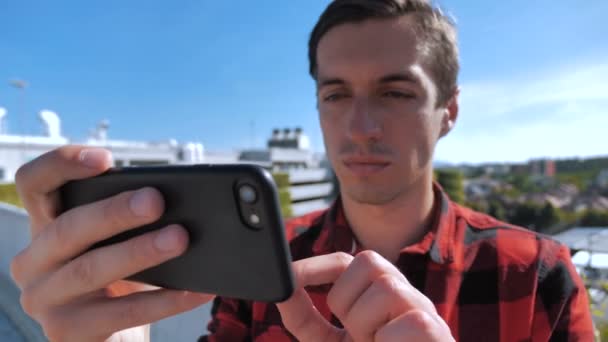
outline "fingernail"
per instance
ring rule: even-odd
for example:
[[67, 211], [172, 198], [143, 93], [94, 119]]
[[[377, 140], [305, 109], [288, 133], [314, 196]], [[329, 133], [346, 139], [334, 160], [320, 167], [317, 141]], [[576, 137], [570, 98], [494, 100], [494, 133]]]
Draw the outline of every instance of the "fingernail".
[[84, 165], [88, 167], [94, 168], [98, 168], [105, 165], [111, 164], [111, 158], [110, 154], [106, 151], [102, 149], [83, 149], [79, 154], [79, 161]]
[[176, 227], [169, 227], [171, 228], [166, 228], [160, 231], [154, 240], [155, 245], [159, 251], [166, 252], [173, 251], [181, 247], [181, 243], [180, 239], [179, 234]]
[[132, 196], [129, 201], [129, 206], [132, 212], [137, 216], [142, 217], [146, 217], [151, 215], [152, 206], [151, 195], [150, 189], [142, 189], [135, 192]]

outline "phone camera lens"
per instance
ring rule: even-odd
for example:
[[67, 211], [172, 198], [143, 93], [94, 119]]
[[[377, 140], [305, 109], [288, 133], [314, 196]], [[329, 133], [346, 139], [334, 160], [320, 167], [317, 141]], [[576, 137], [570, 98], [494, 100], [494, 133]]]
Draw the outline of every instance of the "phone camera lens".
[[254, 213], [250, 215], [250, 222], [255, 225], [259, 224], [260, 223], [260, 219], [258, 215]]
[[239, 196], [242, 201], [248, 204], [252, 204], [256, 201], [257, 197], [257, 194], [255, 189], [250, 185], [245, 184], [239, 187]]

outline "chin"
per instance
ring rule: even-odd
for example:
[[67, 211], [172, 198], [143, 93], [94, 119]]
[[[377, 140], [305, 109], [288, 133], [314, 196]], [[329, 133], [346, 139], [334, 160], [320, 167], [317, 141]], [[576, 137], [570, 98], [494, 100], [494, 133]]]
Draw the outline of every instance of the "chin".
[[344, 194], [349, 197], [349, 199], [360, 204], [375, 205], [383, 205], [389, 203], [397, 197], [398, 197], [401, 192], [394, 188], [390, 190], [380, 189], [372, 189], [372, 186], [369, 185], [365, 186], [366, 185], [356, 187], [344, 189]]

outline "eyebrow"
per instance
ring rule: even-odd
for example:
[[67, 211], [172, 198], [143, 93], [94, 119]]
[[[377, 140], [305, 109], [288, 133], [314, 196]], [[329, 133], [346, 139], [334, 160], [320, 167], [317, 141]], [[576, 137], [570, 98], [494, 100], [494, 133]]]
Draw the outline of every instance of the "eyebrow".
[[337, 78], [328, 78], [324, 79], [320, 77], [317, 83], [319, 89], [325, 86], [336, 85], [341, 85], [346, 83], [343, 79]]
[[408, 72], [401, 72], [399, 73], [395, 73], [389, 74], [380, 78], [379, 83], [383, 83], [402, 82], [413, 83], [417, 85], [420, 83], [419, 79], [412, 74]]
[[[420, 80], [412, 74], [408, 72], [398, 72], [394, 73], [388, 74], [378, 79], [379, 83], [384, 83], [401, 82], [412, 83], [416, 85], [420, 85]], [[333, 85], [341, 85], [346, 84], [346, 81], [340, 78], [324, 78], [320, 77], [318, 83], [318, 88]]]

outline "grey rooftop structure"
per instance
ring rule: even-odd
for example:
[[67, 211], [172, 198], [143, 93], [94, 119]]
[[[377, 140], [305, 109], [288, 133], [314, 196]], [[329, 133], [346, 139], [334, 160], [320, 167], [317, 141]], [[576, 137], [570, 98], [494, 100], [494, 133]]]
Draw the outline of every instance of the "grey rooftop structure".
[[608, 253], [608, 227], [576, 227], [560, 233], [553, 236], [553, 238], [568, 246], [573, 251], [578, 251], [582, 250], [594, 253]]

